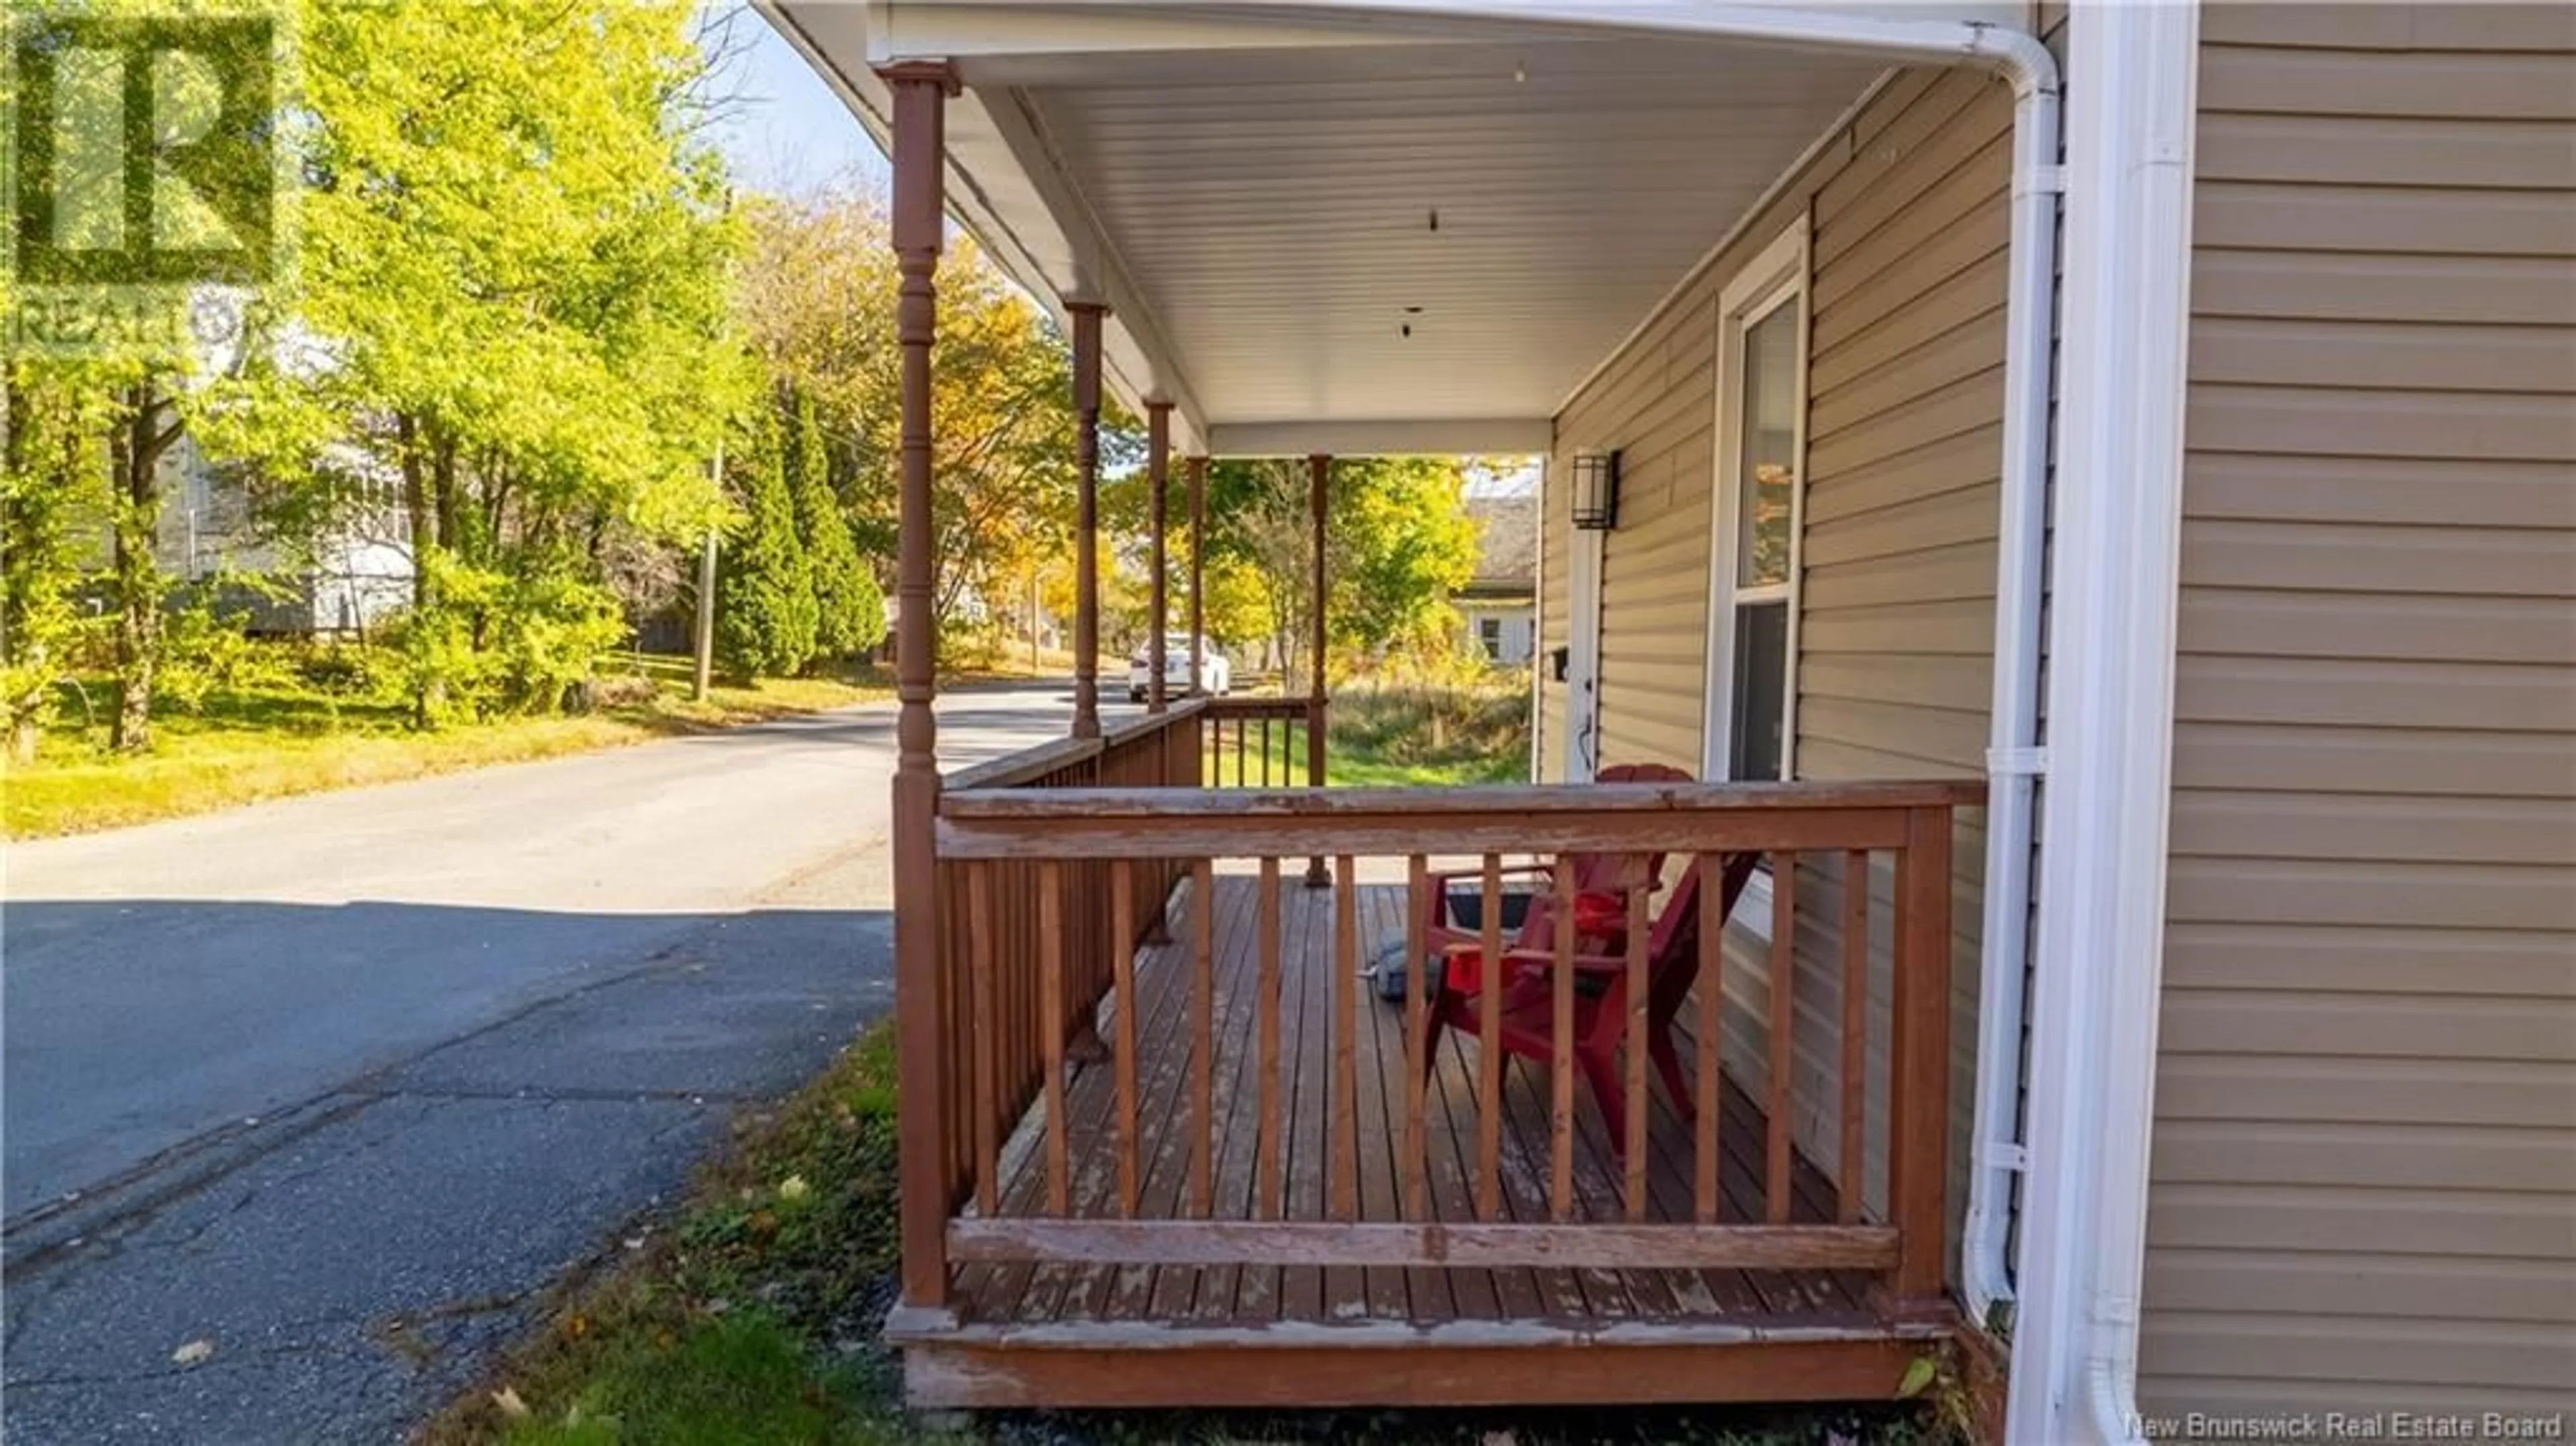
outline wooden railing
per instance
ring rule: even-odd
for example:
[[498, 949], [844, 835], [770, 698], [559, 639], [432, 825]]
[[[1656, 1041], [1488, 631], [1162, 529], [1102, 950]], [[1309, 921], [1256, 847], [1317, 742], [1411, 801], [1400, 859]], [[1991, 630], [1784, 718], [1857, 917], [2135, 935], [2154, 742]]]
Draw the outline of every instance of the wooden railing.
[[[966, 1263], [1832, 1269], [1871, 1272], [1895, 1307], [1935, 1307], [1941, 1298], [1948, 1055], [1951, 811], [1978, 796], [1958, 784], [1618, 785], [1538, 788], [1203, 790], [1173, 758], [1198, 758], [1209, 713], [1160, 721], [1161, 745], [1131, 734], [1084, 762], [963, 778], [943, 796], [936, 841], [955, 937], [943, 953], [946, 1090], [902, 1108], [936, 1110], [953, 1145], [944, 1182], [951, 1215], [937, 1235], [908, 1218], [904, 1248]], [[1504, 1209], [1501, 1049], [1478, 1050], [1472, 1223], [1426, 1209], [1426, 970], [1409, 969], [1406, 1080], [1394, 1197], [1362, 1197], [1355, 1159], [1365, 1143], [1354, 1110], [1362, 962], [1354, 913], [1360, 860], [1387, 860], [1406, 885], [1407, 958], [1423, 958], [1434, 856], [1469, 859], [1482, 891], [1483, 958], [1499, 958], [1500, 879], [1506, 855], [1552, 855], [1555, 930], [1531, 955], [1550, 970], [1554, 1009], [1543, 1218]], [[1573, 1184], [1577, 1098], [1573, 1035], [1578, 955], [1573, 857], [1664, 857], [1667, 881], [1696, 864], [1707, 881], [1767, 856], [1774, 881], [1768, 1013], [1767, 1133], [1758, 1221], [1720, 1219], [1720, 1043], [1725, 967], [1720, 888], [1700, 889], [1691, 1039], [1696, 1058], [1688, 1203], [1648, 1195], [1648, 892], [1628, 890], [1624, 954], [1603, 967], [1626, 981], [1624, 1188], [1613, 1220], [1578, 1205]], [[1895, 888], [1882, 1213], [1863, 1213], [1870, 926], [1866, 885], [1842, 890], [1839, 1031], [1840, 1191], [1834, 1219], [1793, 1224], [1791, 1074], [1799, 856], [1832, 856], [1847, 879], [1866, 880], [1872, 854], [1892, 860]], [[1333, 861], [1326, 1041], [1330, 1201], [1322, 1220], [1283, 1219], [1284, 1094], [1296, 1064], [1278, 1056], [1283, 977], [1281, 861], [1316, 854]], [[1256, 1052], [1229, 1095], [1250, 1100], [1258, 1172], [1248, 1200], [1217, 1202], [1210, 1179], [1226, 1136], [1215, 1090], [1214, 888], [1220, 860], [1251, 898]], [[1192, 892], [1184, 1000], [1163, 1027], [1190, 1031], [1188, 1078], [1149, 1118], [1139, 1100], [1140, 1007], [1134, 950], [1182, 877]], [[1094, 997], [1108, 995], [1116, 1094], [1108, 1131], [1076, 1138], [1067, 1116], [1068, 1060]], [[1043, 1203], [1006, 1209], [1000, 1193], [1005, 1140], [1034, 1101], [1042, 1101]], [[1147, 1133], [1185, 1140], [1187, 1189], [1140, 1193]], [[1075, 1154], [1115, 1151], [1115, 1199], [1073, 1212]], [[1110, 784], [1111, 754], [1121, 745], [1158, 761], [1161, 787]], [[1479, 999], [1483, 1037], [1497, 1037], [1495, 990]], [[1061, 775], [1089, 765], [1103, 786]]]
[[[1026, 860], [969, 872], [943, 863], [940, 868], [941, 1049], [946, 1061], [980, 1060], [992, 1086], [942, 1103], [946, 1179], [963, 1179], [999, 1132], [1006, 1133], [1038, 1087], [1047, 1050], [1096, 1051], [1090, 1025], [1093, 1007], [1111, 985], [1116, 960], [1132, 958], [1134, 944], [1161, 937], [1162, 902], [1181, 873], [1169, 862], [1079, 860], [1049, 866]], [[1105, 730], [1100, 738], [1057, 740], [953, 773], [942, 784], [948, 794], [978, 794], [1199, 786], [1200, 732], [1206, 701], [1191, 700]]]
[[1204, 777], [1209, 787], [1263, 788], [1324, 785], [1320, 770], [1318, 706], [1304, 697], [1229, 697], [1209, 700], [1204, 718]]

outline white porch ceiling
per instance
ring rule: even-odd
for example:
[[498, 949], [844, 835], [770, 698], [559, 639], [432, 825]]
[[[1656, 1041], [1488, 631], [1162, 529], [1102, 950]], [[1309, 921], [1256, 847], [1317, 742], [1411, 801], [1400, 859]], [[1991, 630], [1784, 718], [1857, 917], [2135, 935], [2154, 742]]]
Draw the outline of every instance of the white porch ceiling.
[[[1110, 379], [1131, 402], [1158, 393], [1179, 403], [1184, 443], [1224, 452], [1520, 450], [1545, 443], [1547, 421], [1585, 378], [1885, 68], [1873, 59], [1731, 41], [1530, 36], [1449, 41], [1418, 26], [1355, 37], [1250, 32], [1240, 47], [1104, 41], [1031, 52], [1013, 49], [1012, 7], [967, 8], [988, 23], [950, 49], [968, 92], [950, 108], [951, 204], [1012, 272], [1050, 304], [1076, 294], [1111, 302]], [[888, 48], [862, 7], [776, 0], [764, 7], [882, 136], [883, 90], [866, 66]]]
[[1211, 423], [1428, 418], [1543, 419], [1879, 73], [1876, 65], [1712, 46], [1566, 42], [1294, 52], [1138, 63], [1134, 75], [1028, 87], [1023, 93], [1163, 331]]

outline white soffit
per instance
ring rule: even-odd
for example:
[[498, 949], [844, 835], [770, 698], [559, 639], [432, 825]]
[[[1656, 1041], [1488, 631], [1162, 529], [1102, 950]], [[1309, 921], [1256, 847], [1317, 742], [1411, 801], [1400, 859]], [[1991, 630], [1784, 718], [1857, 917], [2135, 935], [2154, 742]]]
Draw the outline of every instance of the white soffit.
[[965, 72], [1016, 88], [1214, 424], [1390, 418], [1546, 417], [1878, 75], [1877, 63], [1740, 45], [1622, 40], [1329, 49], [1055, 60], [974, 60]]
[[[1210, 436], [1347, 443], [1436, 421], [1443, 435], [1526, 438], [1882, 71], [1870, 59], [1719, 40], [1556, 38], [1450, 41], [1417, 20], [1323, 33], [1288, 6], [1272, 17], [1190, 15], [1190, 7], [965, 5], [870, 7], [771, 1], [761, 6], [862, 113], [884, 111], [869, 61], [940, 43], [969, 87], [950, 114], [951, 204], [1012, 272], [1048, 303], [1075, 294], [1107, 300], [1110, 380], [1132, 402], [1156, 393], [1178, 402], [1182, 446], [1205, 446]], [[1038, 12], [1090, 22], [1079, 43], [1040, 23]]]

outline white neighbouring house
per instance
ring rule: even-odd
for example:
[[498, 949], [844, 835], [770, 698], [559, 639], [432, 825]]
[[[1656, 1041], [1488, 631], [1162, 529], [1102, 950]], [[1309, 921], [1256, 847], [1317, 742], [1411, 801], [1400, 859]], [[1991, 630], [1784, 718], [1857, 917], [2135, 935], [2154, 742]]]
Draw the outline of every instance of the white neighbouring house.
[[1475, 574], [1450, 600], [1461, 618], [1464, 643], [1472, 653], [1499, 667], [1527, 666], [1537, 649], [1537, 560], [1539, 500], [1533, 491], [1469, 497], [1466, 508], [1478, 527], [1478, 556]]
[[[207, 459], [184, 431], [158, 461], [163, 498], [156, 537], [156, 560], [166, 577], [181, 585], [213, 585], [217, 612], [239, 617], [246, 632], [276, 636], [360, 636], [411, 603], [415, 568], [398, 476], [354, 448], [334, 448], [330, 455], [350, 498], [309, 548], [283, 546], [259, 526], [247, 481]], [[100, 520], [94, 565], [104, 567], [109, 552], [105, 519]]]

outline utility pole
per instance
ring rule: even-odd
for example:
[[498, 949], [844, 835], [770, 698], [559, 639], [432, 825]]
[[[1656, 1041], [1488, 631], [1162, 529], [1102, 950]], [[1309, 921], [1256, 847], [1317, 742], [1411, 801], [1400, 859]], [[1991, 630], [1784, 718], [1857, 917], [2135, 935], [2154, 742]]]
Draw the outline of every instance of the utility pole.
[[[702, 701], [707, 697], [711, 681], [714, 611], [718, 540], [716, 527], [710, 522], [703, 539], [698, 578], [692, 699]], [[721, 434], [716, 441], [713, 463], [713, 477], [720, 494], [724, 476], [724, 443]]]

